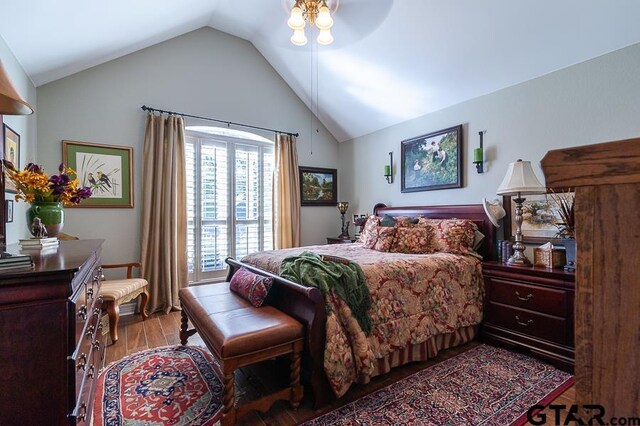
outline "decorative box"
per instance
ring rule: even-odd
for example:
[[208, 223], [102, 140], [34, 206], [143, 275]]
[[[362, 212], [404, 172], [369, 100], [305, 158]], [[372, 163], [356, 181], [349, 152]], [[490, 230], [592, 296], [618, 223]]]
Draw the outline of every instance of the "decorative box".
[[544, 245], [533, 249], [534, 251], [534, 266], [543, 266], [549, 268], [554, 268], [563, 267], [566, 263], [566, 253], [564, 248], [558, 248], [554, 247], [550, 242]]

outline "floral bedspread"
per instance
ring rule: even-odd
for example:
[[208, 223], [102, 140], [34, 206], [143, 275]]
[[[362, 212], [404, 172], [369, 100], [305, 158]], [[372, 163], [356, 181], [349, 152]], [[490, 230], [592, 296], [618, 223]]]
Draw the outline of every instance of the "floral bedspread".
[[343, 257], [358, 263], [364, 272], [371, 295], [372, 304], [369, 312], [373, 325], [372, 333], [367, 336], [362, 330], [345, 302], [331, 292], [326, 301], [331, 312], [327, 316], [324, 367], [331, 386], [338, 397], [342, 396], [354, 382], [369, 383], [377, 360], [410, 344], [419, 344], [438, 334], [453, 332], [459, 328], [479, 324], [482, 318], [483, 287], [480, 261], [476, 257], [443, 253], [420, 255], [382, 252], [366, 249], [360, 243], [348, 244], [322, 245], [257, 253], [244, 257], [242, 261], [275, 274], [279, 273], [280, 264], [285, 257], [299, 254], [306, 251]]

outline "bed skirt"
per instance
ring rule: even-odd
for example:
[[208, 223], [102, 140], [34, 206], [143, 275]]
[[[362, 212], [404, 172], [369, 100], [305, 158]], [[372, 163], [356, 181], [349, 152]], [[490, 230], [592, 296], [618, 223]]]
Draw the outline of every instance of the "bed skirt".
[[371, 376], [377, 376], [389, 372], [392, 368], [412, 362], [417, 361], [424, 361], [436, 357], [439, 351], [461, 345], [470, 341], [476, 336], [478, 329], [478, 325], [475, 325], [462, 328], [450, 333], [436, 335], [424, 342], [408, 346], [393, 352], [383, 358], [379, 359]]

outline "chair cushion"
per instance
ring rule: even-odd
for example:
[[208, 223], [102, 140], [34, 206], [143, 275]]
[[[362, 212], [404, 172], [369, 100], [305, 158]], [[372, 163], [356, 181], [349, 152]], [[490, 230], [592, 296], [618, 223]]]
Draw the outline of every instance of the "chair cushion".
[[266, 305], [258, 309], [230, 290], [228, 282], [183, 288], [179, 290], [179, 297], [183, 308], [187, 311], [189, 318], [198, 332], [209, 348], [222, 358], [226, 358], [248, 354], [295, 341], [303, 337], [303, 326], [293, 318], [271, 306]]
[[135, 293], [141, 294], [143, 288], [148, 285], [147, 280], [140, 278], [131, 278], [133, 279], [109, 280], [103, 281], [101, 284], [100, 293], [104, 301], [117, 301]]

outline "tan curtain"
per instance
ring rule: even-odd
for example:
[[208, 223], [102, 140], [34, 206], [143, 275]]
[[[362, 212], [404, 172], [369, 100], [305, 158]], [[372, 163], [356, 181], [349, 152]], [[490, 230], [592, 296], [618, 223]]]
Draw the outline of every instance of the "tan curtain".
[[143, 158], [143, 187], [142, 246], [143, 277], [148, 280], [150, 293], [149, 312], [161, 311], [168, 312], [179, 307], [178, 290], [187, 285], [186, 207], [185, 136], [183, 117], [171, 116], [166, 117], [148, 114], [146, 119]]
[[300, 186], [298, 168], [298, 159], [295, 136], [285, 134], [276, 134], [275, 159], [276, 166], [274, 180], [274, 241], [276, 250], [300, 246], [300, 231], [301, 227], [300, 216]]

